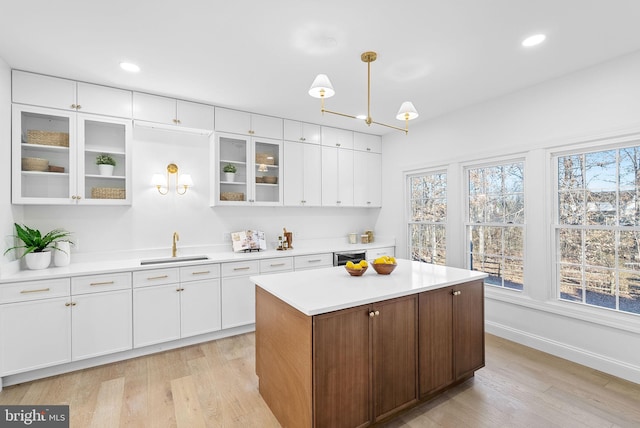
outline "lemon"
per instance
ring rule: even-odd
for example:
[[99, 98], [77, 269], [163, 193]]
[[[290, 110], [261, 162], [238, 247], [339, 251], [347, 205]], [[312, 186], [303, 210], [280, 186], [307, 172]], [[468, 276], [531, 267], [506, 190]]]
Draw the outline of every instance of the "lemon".
[[384, 264], [385, 262], [385, 260], [384, 255], [383, 257], [379, 257], [375, 259], [373, 263], [376, 264]]
[[364, 269], [364, 267], [368, 267], [368, 262], [365, 260], [361, 260], [359, 263], [359, 265], [363, 267]]
[[348, 268], [349, 268], [353, 269], [355, 265], [352, 261], [347, 261], [346, 266]]
[[357, 270], [361, 270], [364, 268], [359, 264], [354, 264], [352, 268], [350, 269]]
[[396, 261], [395, 257], [391, 256], [393, 257], [390, 257], [390, 260], [393, 265], [394, 263], [395, 265]]

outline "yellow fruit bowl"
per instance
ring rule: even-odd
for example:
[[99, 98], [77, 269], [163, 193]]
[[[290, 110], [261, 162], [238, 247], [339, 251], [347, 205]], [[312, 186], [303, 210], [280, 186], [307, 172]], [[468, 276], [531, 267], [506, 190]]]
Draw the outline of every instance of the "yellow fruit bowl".
[[379, 274], [384, 275], [388, 275], [396, 268], [397, 264], [392, 264], [372, 263], [372, 265], [375, 271]]
[[352, 276], [362, 276], [368, 268], [368, 266], [362, 267], [360, 269], [356, 269], [345, 266], [346, 271]]

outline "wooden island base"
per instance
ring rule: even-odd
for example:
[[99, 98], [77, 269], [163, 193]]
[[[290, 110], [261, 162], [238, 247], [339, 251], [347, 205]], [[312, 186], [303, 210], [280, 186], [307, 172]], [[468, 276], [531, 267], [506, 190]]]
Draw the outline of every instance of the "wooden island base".
[[484, 300], [482, 279], [397, 298], [311, 316], [306, 315], [256, 285], [256, 371], [261, 395], [283, 427], [365, 427], [387, 421], [402, 412], [434, 397], [473, 376], [474, 371], [484, 366]]

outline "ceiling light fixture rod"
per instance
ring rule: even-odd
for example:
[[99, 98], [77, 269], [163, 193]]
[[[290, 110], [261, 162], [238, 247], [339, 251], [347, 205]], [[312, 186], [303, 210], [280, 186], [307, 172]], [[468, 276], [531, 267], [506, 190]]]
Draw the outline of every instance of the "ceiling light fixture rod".
[[[377, 59], [377, 53], [372, 51], [368, 51], [361, 54], [361, 60], [367, 63], [367, 116], [364, 121], [369, 127], [372, 123], [405, 132], [408, 135], [408, 121], [418, 117], [418, 113], [411, 102], [403, 102], [396, 116], [397, 119], [405, 121], [405, 127], [403, 128], [374, 121], [371, 116], [371, 63]], [[319, 74], [313, 82], [309, 91], [310, 96], [321, 99], [321, 114], [328, 113], [340, 116], [361, 120], [356, 116], [325, 109], [324, 103], [324, 99], [333, 96], [335, 92], [327, 76], [323, 74]]]

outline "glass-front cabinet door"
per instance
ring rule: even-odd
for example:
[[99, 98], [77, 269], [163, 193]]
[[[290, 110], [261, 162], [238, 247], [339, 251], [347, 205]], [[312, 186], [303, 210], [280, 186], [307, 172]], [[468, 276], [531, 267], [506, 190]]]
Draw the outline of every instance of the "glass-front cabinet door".
[[82, 204], [105, 205], [117, 205], [130, 202], [131, 189], [129, 173], [131, 158], [128, 154], [127, 150], [131, 132], [130, 121], [113, 118], [96, 117], [89, 115], [78, 115], [78, 182], [77, 187], [78, 203]]
[[[13, 104], [12, 126], [13, 161], [12, 168], [12, 199], [14, 204], [131, 204], [129, 143], [131, 135], [131, 120], [73, 113], [60, 110], [25, 106]], [[109, 164], [114, 168], [103, 168], [98, 165], [98, 158]]]
[[217, 135], [218, 145], [217, 167], [219, 188], [217, 193], [215, 204], [220, 205], [233, 205], [242, 204], [246, 202], [250, 199], [248, 193], [249, 174], [250, 170], [247, 166], [249, 146], [249, 139], [241, 136], [229, 135]]
[[282, 157], [282, 144], [279, 140], [275, 140], [254, 138], [252, 140], [255, 163], [253, 166], [254, 180], [254, 186], [255, 190], [252, 202], [259, 204], [270, 205], [281, 205], [283, 192], [282, 189], [281, 163]]
[[282, 148], [281, 141], [254, 137], [244, 137], [240, 135], [228, 134], [218, 134], [216, 138], [217, 142], [216, 157], [212, 160], [217, 170], [216, 191], [213, 196], [212, 205], [282, 205], [282, 191], [280, 162], [282, 158]]
[[74, 130], [76, 126], [76, 113], [33, 107], [28, 108], [14, 105], [12, 119], [12, 140], [13, 144], [12, 167], [12, 195], [13, 203], [24, 204], [67, 204], [75, 202], [69, 198], [75, 193], [76, 161], [76, 142]]

